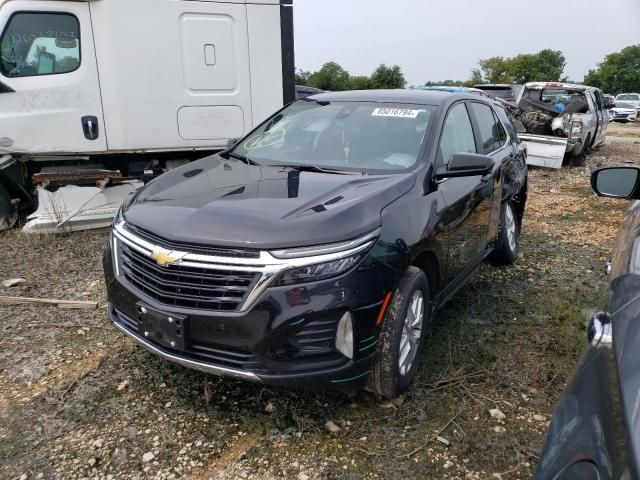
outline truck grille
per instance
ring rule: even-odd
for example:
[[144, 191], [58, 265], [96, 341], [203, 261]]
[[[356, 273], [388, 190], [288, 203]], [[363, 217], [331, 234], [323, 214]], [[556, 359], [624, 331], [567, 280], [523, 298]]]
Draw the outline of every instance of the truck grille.
[[252, 272], [189, 267], [181, 265], [171, 265], [164, 267], [158, 265], [146, 255], [120, 241], [119, 256], [123, 276], [132, 286], [161, 303], [167, 305], [214, 311], [232, 311], [237, 310], [257, 279], [259, 274]]

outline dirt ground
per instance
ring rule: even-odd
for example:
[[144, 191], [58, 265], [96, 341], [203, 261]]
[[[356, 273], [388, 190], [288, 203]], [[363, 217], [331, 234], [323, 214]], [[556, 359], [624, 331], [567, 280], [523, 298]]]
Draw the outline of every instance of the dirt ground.
[[[597, 198], [590, 190], [589, 173], [594, 167], [640, 161], [640, 125], [611, 124], [607, 145], [593, 152], [586, 167], [557, 171], [537, 169], [530, 170], [530, 189], [522, 236], [521, 253], [516, 266], [496, 269], [486, 265], [438, 316], [414, 383], [402, 398], [386, 403], [366, 392], [350, 399], [336, 393], [307, 393], [260, 386], [209, 376], [164, 362], [140, 349], [109, 325], [106, 317], [101, 255], [106, 230], [55, 236], [28, 236], [15, 231], [0, 235], [0, 280], [22, 276], [26, 283], [0, 290], [0, 295], [11, 295], [96, 300], [100, 307], [93, 311], [26, 305], [0, 305], [0, 477], [9, 479], [66, 478], [124, 479], [149, 478], [228, 479], [243, 478], [272, 479], [429, 478], [492, 479], [531, 478], [551, 415], [585, 344], [585, 324], [591, 312], [606, 306], [606, 276], [602, 272], [623, 214], [630, 202]], [[498, 408], [506, 418], [493, 419], [488, 410]], [[325, 426], [328, 420], [336, 424], [333, 433]]]

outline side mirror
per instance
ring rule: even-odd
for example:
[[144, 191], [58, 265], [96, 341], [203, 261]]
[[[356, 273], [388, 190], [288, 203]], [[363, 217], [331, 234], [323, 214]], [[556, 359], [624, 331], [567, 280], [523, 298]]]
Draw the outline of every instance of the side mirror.
[[239, 138], [232, 138], [228, 140], [227, 139], [226, 148], [229, 149], [237, 145], [240, 140]]
[[615, 101], [610, 101], [610, 100], [606, 102], [606, 109], [611, 109], [615, 107]]
[[606, 167], [594, 171], [591, 176], [591, 182], [592, 188], [599, 196], [629, 199], [640, 199], [640, 169], [635, 167]]
[[481, 175], [485, 175], [492, 172], [495, 164], [494, 160], [489, 156], [485, 155], [470, 153], [459, 153], [453, 155], [450, 159], [446, 169], [438, 171], [435, 176], [436, 180], [454, 177], [463, 177]]

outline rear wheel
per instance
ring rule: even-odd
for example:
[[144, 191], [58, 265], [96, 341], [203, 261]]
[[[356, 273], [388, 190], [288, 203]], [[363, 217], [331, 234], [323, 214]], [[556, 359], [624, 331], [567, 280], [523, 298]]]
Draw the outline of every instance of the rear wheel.
[[490, 262], [495, 265], [508, 265], [516, 262], [519, 247], [520, 227], [520, 222], [514, 205], [512, 201], [507, 201], [502, 205], [501, 214], [501, 223], [497, 241], [500, 246], [492, 252], [489, 258]]
[[394, 293], [393, 299], [384, 317], [381, 329], [376, 356], [369, 380], [368, 389], [382, 396], [389, 398], [396, 397], [408, 387], [413, 378], [419, 363], [423, 347], [423, 339], [430, 320], [430, 310], [429, 306], [430, 296], [428, 281], [423, 271], [413, 266], [408, 268], [397, 289]]

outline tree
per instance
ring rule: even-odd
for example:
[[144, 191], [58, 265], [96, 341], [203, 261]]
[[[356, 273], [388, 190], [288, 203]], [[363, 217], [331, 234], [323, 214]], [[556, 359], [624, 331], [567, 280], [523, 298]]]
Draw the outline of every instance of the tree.
[[320, 70], [311, 74], [308, 79], [308, 85], [317, 88], [324, 90], [337, 91], [345, 90], [349, 89], [349, 82], [350, 76], [348, 72], [343, 69], [340, 65], [334, 62], [328, 62], [323, 65]]
[[502, 56], [495, 56], [479, 60], [479, 65], [482, 72], [482, 76], [487, 83], [510, 83], [512, 82], [509, 65], [509, 59], [505, 60]]
[[467, 84], [471, 86], [478, 84], [484, 83], [484, 81], [481, 70], [479, 68], [475, 68], [471, 70], [471, 79], [464, 83]]
[[298, 85], [308, 85], [309, 77], [311, 76], [311, 72], [302, 70], [303, 69], [296, 69], [295, 74], [295, 84]]
[[585, 84], [598, 87], [607, 92], [613, 94], [625, 92], [635, 92], [640, 91], [640, 44], [626, 47], [619, 52], [614, 53], [607, 55], [603, 61], [599, 64], [597, 69], [589, 71], [583, 80]]
[[395, 65], [391, 67], [388, 67], [384, 64], [380, 64], [371, 76], [371, 84], [372, 88], [381, 89], [393, 89], [404, 88], [406, 84], [405, 78], [399, 66]]
[[562, 75], [566, 63], [565, 58], [561, 51], [554, 51], [549, 49], [545, 49], [535, 54], [521, 54], [508, 60], [508, 62], [511, 80], [516, 83], [524, 83], [536, 81], [559, 81]]
[[372, 89], [370, 77], [366, 76], [350, 76], [350, 90], [359, 90]]

